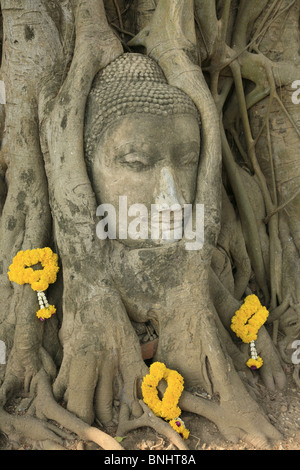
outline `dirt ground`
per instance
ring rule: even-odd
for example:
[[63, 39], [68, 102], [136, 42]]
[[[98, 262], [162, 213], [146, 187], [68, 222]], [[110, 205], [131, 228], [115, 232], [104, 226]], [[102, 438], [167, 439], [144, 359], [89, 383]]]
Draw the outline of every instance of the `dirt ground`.
[[[292, 369], [288, 367], [286, 370], [287, 378], [287, 386], [285, 390], [272, 392], [268, 390], [262, 385], [258, 385], [258, 400], [269, 419], [282, 434], [282, 440], [270, 447], [270, 450], [300, 450], [300, 390], [295, 384], [292, 377]], [[190, 436], [187, 443], [190, 450], [261, 450], [260, 448], [249, 445], [243, 442], [234, 444], [225, 440], [215, 425], [206, 419], [190, 413], [181, 413], [186, 426], [190, 431]], [[163, 450], [177, 450], [174, 446], [163, 437], [159, 435], [149, 428], [142, 428], [132, 432], [127, 436], [123, 436], [122, 445], [125, 450], [144, 450], [148, 451]], [[74, 435], [74, 440], [69, 440], [66, 447], [70, 450], [102, 450], [97, 446], [90, 443], [79, 441]], [[21, 445], [7, 440], [6, 436], [0, 433], [0, 450], [30, 450], [33, 448], [28, 445]], [[21, 400], [16, 399], [7, 406], [7, 411], [17, 414], [18, 404]], [[115, 436], [116, 428], [105, 429], [108, 432]]]

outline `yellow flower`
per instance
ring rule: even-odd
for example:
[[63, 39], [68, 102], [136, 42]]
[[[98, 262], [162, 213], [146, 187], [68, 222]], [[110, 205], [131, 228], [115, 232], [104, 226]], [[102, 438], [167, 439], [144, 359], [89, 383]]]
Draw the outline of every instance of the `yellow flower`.
[[[26, 284], [30, 284], [32, 289], [35, 291], [40, 292], [47, 290], [50, 284], [55, 283], [59, 269], [58, 264], [58, 256], [48, 247], [41, 249], [36, 249], [23, 251], [19, 251], [13, 259], [13, 261], [9, 268], [8, 276], [9, 280], [21, 285]], [[44, 320], [51, 317], [56, 311], [55, 307], [50, 305], [50, 306], [38, 310], [37, 315], [41, 320]], [[43, 269], [35, 270], [30, 267], [40, 263]]]
[[46, 307], [41, 309], [36, 312], [36, 315], [39, 319], [44, 320], [50, 318], [54, 313], [55, 315], [56, 309], [53, 305], [49, 305], [49, 307]]
[[250, 358], [246, 363], [248, 367], [254, 370], [258, 369], [263, 366], [263, 361], [261, 357], [259, 356], [258, 355], [257, 359]]
[[[184, 381], [182, 376], [177, 371], [168, 369], [163, 363], [155, 362], [150, 367], [150, 373], [145, 376], [142, 383], [142, 389], [143, 399], [156, 416], [160, 417], [168, 421], [178, 419], [181, 413], [178, 403], [184, 387], [183, 386]], [[163, 378], [168, 383], [168, 386], [161, 401], [159, 397], [157, 387], [159, 383]], [[182, 435], [188, 436], [188, 431], [184, 428], [182, 431]]]
[[245, 298], [244, 303], [235, 313], [232, 319], [231, 328], [236, 334], [243, 342], [248, 343], [257, 339], [257, 334], [262, 325], [266, 322], [269, 313], [266, 307], [262, 306], [256, 295], [250, 295]]
[[[33, 290], [38, 291], [43, 291], [47, 289], [49, 285], [56, 281], [58, 270], [59, 272], [58, 261], [58, 256], [48, 247], [45, 248], [22, 251], [18, 252], [9, 268], [8, 276], [10, 281], [15, 282], [22, 285], [26, 283], [30, 284]], [[35, 270], [30, 267], [40, 263], [44, 269], [39, 270]]]
[[[245, 298], [243, 305], [236, 311], [231, 323], [231, 328], [244, 343], [250, 343], [255, 341], [259, 330], [267, 320], [269, 313], [266, 307], [262, 306], [256, 295], [250, 295]], [[263, 365], [263, 360], [258, 356], [253, 356], [247, 362], [247, 366], [252, 369], [255, 370], [259, 368]]]

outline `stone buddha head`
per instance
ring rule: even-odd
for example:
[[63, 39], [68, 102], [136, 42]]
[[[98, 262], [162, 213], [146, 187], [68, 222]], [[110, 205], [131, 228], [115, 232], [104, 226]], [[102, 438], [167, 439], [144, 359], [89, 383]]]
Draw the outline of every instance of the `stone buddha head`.
[[[180, 90], [168, 84], [159, 66], [149, 57], [139, 54], [129, 53], [121, 56], [100, 72], [95, 78], [87, 105], [85, 128], [85, 153], [89, 175], [99, 205], [103, 205], [104, 209], [113, 208], [120, 219], [117, 223], [115, 235], [130, 246], [153, 246], [173, 240], [176, 224], [182, 225], [183, 218], [175, 217], [185, 205], [192, 205], [195, 197], [200, 149], [200, 119], [198, 111], [191, 99]], [[124, 219], [130, 228], [130, 220], [140, 208], [140, 222], [146, 222], [144, 233], [142, 229], [138, 231], [140, 235], [133, 237], [124, 235]], [[160, 214], [172, 208], [168, 237], [163, 237], [163, 228], [158, 237], [150, 233], [157, 223], [162, 223]], [[122, 225], [123, 235], [119, 236]], [[155, 205], [157, 211], [151, 211]]]

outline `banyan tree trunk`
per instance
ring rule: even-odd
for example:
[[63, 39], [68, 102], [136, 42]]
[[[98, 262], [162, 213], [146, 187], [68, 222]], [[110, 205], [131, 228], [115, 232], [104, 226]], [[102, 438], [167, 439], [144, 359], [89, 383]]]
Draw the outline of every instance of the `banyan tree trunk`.
[[[84, 440], [92, 440], [105, 449], [122, 449], [121, 445], [93, 424], [106, 425], [117, 419], [119, 436], [139, 426], [150, 426], [167, 436], [180, 448], [187, 448], [183, 441], [141, 402], [141, 381], [149, 369], [143, 359], [139, 340], [130, 318], [131, 302], [144, 291], [142, 283], [147, 276], [151, 303], [147, 320], [156, 323], [159, 339], [155, 359], [182, 373], [187, 387], [197, 386], [218, 397], [218, 402], [210, 402], [184, 390], [179, 403], [182, 409], [202, 415], [216, 423], [226, 438], [234, 440], [243, 439], [262, 445], [280, 437], [246, 389], [253, 375], [245, 366], [247, 355], [230, 330], [230, 322], [254, 278], [260, 297], [274, 312], [273, 320], [279, 318], [278, 308], [294, 314], [281, 317], [281, 326], [289, 338], [297, 334], [299, 299], [299, 211], [297, 142], [299, 135], [296, 109], [289, 104], [287, 87], [281, 96], [275, 92], [279, 81], [287, 85], [286, 61], [290, 63], [290, 72], [294, 74], [298, 33], [299, 2], [294, 2], [290, 10], [285, 2], [247, 1], [173, 0], [121, 2], [96, 0], [31, 1], [2, 0], [3, 40], [1, 75], [6, 87], [5, 124], [0, 163], [0, 339], [6, 346], [8, 364], [0, 364], [0, 430], [9, 435], [25, 436], [37, 448], [62, 448], [69, 434], [53, 424], [53, 420]], [[94, 78], [99, 71], [125, 51], [140, 51], [155, 60], [163, 71], [169, 84], [181, 89], [193, 100], [202, 117], [201, 148], [195, 202], [205, 206], [204, 247], [196, 253], [184, 250], [182, 242], [160, 251], [130, 251], [96, 239], [96, 198], [88, 175], [84, 155], [84, 127], [86, 104]], [[57, 306], [57, 316], [42, 324], [35, 316], [37, 296], [29, 287], [10, 283], [6, 273], [17, 251], [49, 246], [59, 255], [60, 273], [56, 284], [49, 291], [49, 300]], [[289, 14], [284, 32], [287, 37], [293, 36], [293, 57], [285, 49], [274, 66], [267, 33], [260, 45], [263, 54], [247, 50], [249, 29], [258, 21], [257, 31], [264, 31], [264, 12], [281, 13], [280, 7]], [[260, 376], [269, 387], [284, 386], [285, 378], [277, 351], [266, 328], [259, 330], [257, 346], [264, 357], [264, 368]], [[10, 397], [22, 391], [27, 393], [24, 416], [11, 415], [4, 409]], [[244, 156], [250, 173], [245, 174], [234, 158], [233, 148]], [[243, 78], [255, 83], [248, 95]], [[265, 123], [256, 146], [252, 144], [265, 119]]]

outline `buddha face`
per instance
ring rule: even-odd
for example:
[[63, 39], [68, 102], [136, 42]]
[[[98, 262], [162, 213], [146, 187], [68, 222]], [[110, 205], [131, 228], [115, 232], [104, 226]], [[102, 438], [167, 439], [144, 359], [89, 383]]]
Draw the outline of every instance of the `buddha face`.
[[[129, 227], [132, 220], [136, 220], [137, 214], [129, 211], [131, 207], [138, 208], [137, 204], [143, 205], [143, 209], [140, 213], [141, 221], [148, 217], [148, 234], [144, 233], [137, 237], [120, 237], [118, 220], [117, 223], [116, 238], [121, 238], [124, 243], [133, 246], [145, 246], [161, 244], [166, 242], [162, 231], [158, 238], [153, 237], [153, 224], [156, 224], [154, 215], [150, 222], [151, 211], [154, 204], [161, 212], [170, 208], [183, 208], [185, 204], [193, 204], [195, 195], [200, 149], [200, 134], [199, 127], [196, 117], [189, 115], [172, 115], [166, 116], [146, 114], [142, 115], [129, 115], [121, 117], [108, 127], [102, 135], [93, 160], [92, 173], [93, 184], [98, 204], [108, 204], [115, 208], [117, 217], [124, 219]], [[170, 237], [166, 237], [169, 242], [174, 240], [174, 231], [182, 221], [173, 212], [170, 219]]]

